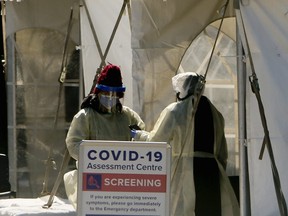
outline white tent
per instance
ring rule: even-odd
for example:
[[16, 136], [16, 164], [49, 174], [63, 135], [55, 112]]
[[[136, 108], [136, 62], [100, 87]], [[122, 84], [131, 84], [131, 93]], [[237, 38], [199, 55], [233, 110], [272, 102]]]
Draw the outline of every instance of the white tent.
[[[243, 74], [240, 76], [244, 76], [246, 81], [248, 81], [248, 76], [252, 76], [251, 61], [258, 78], [259, 86], [273, 150], [275, 159], [282, 185], [282, 190], [286, 199], [288, 195], [287, 172], [285, 165], [285, 156], [288, 152], [287, 139], [287, 127], [285, 113], [287, 102], [285, 98], [287, 91], [285, 87], [288, 76], [287, 71], [287, 54], [287, 37], [288, 33], [286, 15], [287, 2], [283, 1], [279, 1], [272, 7], [270, 1], [243, 1], [240, 5], [238, 16], [241, 42], [243, 42], [245, 50], [245, 58], [247, 61], [247, 75]], [[249, 179], [250, 185], [251, 209], [252, 215], [280, 215], [275, 192], [272, 173], [276, 173], [271, 168], [271, 161], [266, 147], [262, 161], [258, 159], [264, 137], [264, 129], [262, 126], [259, 109], [255, 95], [251, 91], [251, 89], [248, 82], [247, 87], [247, 96], [246, 100], [247, 114], [246, 118], [247, 122], [247, 133], [246, 144], [248, 148]]]
[[[82, 99], [90, 90], [95, 73], [106, 51], [105, 61], [120, 65], [123, 72], [124, 84], [128, 87], [124, 103], [138, 112], [147, 124], [147, 130], [151, 129], [161, 110], [176, 98], [171, 87], [171, 76], [183, 71], [196, 71], [201, 74], [205, 73], [209, 62], [205, 94], [212, 100], [225, 116], [226, 126], [226, 135], [229, 146], [229, 175], [240, 175], [240, 202], [242, 215], [279, 215], [279, 202], [274, 189], [282, 189], [284, 197], [288, 196], [288, 178], [284, 160], [288, 152], [287, 139], [287, 126], [284, 111], [287, 103], [285, 99], [288, 61], [287, 36], [287, 13], [288, 3], [283, 0], [271, 4], [269, 0], [230, 1], [225, 11], [226, 1], [202, 0], [156, 0], [133, 0], [129, 1], [115, 0], [48, 0], [6, 1], [7, 72], [8, 106], [10, 110], [8, 114], [10, 173], [11, 184], [14, 190], [21, 191], [19, 175], [25, 180], [23, 169], [27, 167], [17, 164], [16, 149], [23, 148], [19, 134], [24, 133], [28, 144], [25, 149], [27, 161], [35, 159], [35, 152], [30, 150], [40, 146], [41, 163], [43, 167], [50, 146], [47, 137], [39, 135], [39, 131], [47, 136], [47, 131], [58, 134], [54, 141], [60, 145], [52, 152], [60, 158], [64, 145], [64, 138], [69, 122], [64, 112], [65, 104], [62, 97], [57, 126], [53, 123], [58, 102], [57, 80], [61, 66], [62, 54], [69, 18], [70, 8], [74, 11], [73, 26], [69, 39], [69, 59], [76, 47], [81, 50], [81, 61], [80, 76], [70, 78], [64, 86], [79, 89], [76, 98]], [[264, 135], [258, 104], [249, 84], [249, 76], [256, 72], [259, 82], [260, 92], [263, 103], [275, 159], [280, 178], [281, 184], [274, 186], [270, 157], [266, 148], [262, 160], [258, 159]], [[44, 89], [49, 94], [44, 102], [34, 89]], [[218, 29], [223, 16], [230, 19], [225, 19], [218, 37]], [[24, 88], [26, 100], [18, 108]], [[39, 179], [43, 178], [41, 167], [35, 175]], [[214, 44], [216, 45], [211, 60], [210, 56]], [[40, 119], [45, 119], [45, 124], [38, 123]], [[126, 10], [120, 11], [124, 4]], [[109, 47], [110, 38], [114, 40]], [[30, 195], [37, 196], [35, 191]], [[25, 111], [25, 115], [20, 114]]]

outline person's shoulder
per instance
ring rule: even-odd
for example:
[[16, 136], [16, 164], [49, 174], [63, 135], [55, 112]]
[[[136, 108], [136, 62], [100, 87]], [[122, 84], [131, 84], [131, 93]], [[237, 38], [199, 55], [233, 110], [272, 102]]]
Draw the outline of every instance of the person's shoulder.
[[162, 112], [163, 113], [169, 112], [173, 112], [178, 105], [179, 107], [179, 102], [173, 102], [171, 103], [164, 108]]
[[170, 103], [169, 105], [167, 105], [165, 109], [171, 109], [171, 110], [175, 108], [177, 105], [178, 107], [180, 103], [178, 102], [174, 102]]

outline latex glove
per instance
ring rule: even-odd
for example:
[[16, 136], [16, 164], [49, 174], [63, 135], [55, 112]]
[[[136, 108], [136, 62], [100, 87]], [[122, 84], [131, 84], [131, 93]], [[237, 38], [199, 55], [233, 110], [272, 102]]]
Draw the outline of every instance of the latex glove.
[[133, 130], [130, 130], [130, 134], [131, 138], [135, 138], [135, 137], [137, 133], [135, 129], [131, 129]]

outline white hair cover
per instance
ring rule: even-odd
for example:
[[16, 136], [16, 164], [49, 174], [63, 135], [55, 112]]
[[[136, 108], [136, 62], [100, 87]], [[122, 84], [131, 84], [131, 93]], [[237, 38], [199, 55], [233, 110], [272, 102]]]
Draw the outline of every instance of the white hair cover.
[[194, 94], [194, 92], [196, 85], [198, 81], [199, 76], [197, 73], [193, 72], [186, 72], [184, 73], [180, 73], [172, 77], [172, 84], [173, 88], [176, 93], [180, 93], [179, 96], [180, 98], [184, 98], [185, 97], [189, 94]]

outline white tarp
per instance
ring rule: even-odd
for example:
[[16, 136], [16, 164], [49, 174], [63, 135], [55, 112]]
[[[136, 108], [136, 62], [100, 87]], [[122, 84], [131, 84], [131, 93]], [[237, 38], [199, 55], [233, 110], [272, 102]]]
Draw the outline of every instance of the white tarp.
[[[143, 0], [141, 1], [132, 1], [132, 37], [133, 59], [133, 90], [136, 97], [133, 102], [134, 107], [137, 112], [141, 113], [148, 128], [151, 129], [160, 113], [164, 107], [175, 100], [175, 94], [171, 87], [171, 79], [178, 71], [183, 56], [191, 43], [206, 26], [223, 16], [224, 8], [226, 1], [202, 0], [181, 0], [181, 4], [178, 0]], [[233, 14], [232, 5], [232, 0], [225, 15], [228, 16]], [[202, 71], [198, 71], [204, 74], [206, 67], [204, 66]]]
[[[122, 0], [86, 0], [87, 9], [83, 5], [80, 10], [81, 42], [85, 89], [85, 95], [87, 95], [90, 91], [97, 68], [100, 66], [101, 60], [98, 49], [95, 42], [98, 40], [101, 46], [101, 51], [104, 56], [106, 50], [122, 6], [123, 2]], [[132, 80], [131, 76], [132, 64], [131, 38], [130, 23], [127, 10], [126, 9], [117, 28], [116, 33], [110, 48], [105, 62], [109, 62], [120, 66], [122, 73], [123, 83], [126, 87], [125, 98], [124, 104], [130, 107], [133, 107], [132, 100]], [[97, 36], [97, 39], [93, 37], [92, 28], [94, 28]], [[92, 22], [90, 23], [87, 16], [87, 10], [90, 15]]]
[[[26, 0], [21, 2], [13, 1], [2, 2], [6, 24], [4, 29], [7, 55], [5, 72], [7, 88], [8, 120], [8, 139], [9, 173], [11, 188], [20, 197], [26, 196], [33, 197], [39, 196], [43, 185], [46, 161], [49, 152], [51, 152], [52, 158], [56, 163], [56, 167], [60, 165], [62, 160], [62, 153], [65, 148], [65, 140], [67, 129], [74, 114], [79, 110], [78, 105], [79, 61], [75, 60], [72, 54], [79, 43], [79, 9], [78, 0], [65, 0], [61, 1], [55, 0]], [[68, 60], [66, 80], [70, 81], [60, 90], [60, 84], [58, 80], [60, 74], [65, 44], [67, 41], [67, 56]], [[51, 190], [59, 170], [51, 169], [48, 176], [49, 180], [45, 185]], [[67, 30], [70, 20], [71, 8], [73, 8], [72, 25], [71, 34], [67, 37]], [[67, 110], [72, 111], [69, 118]]]
[[[269, 0], [252, 0], [248, 1], [241, 1], [240, 8], [245, 29], [247, 34], [248, 44], [250, 48], [255, 71], [259, 80], [260, 92], [265, 111], [266, 117], [276, 164], [281, 179], [282, 189], [287, 202], [288, 196], [288, 180], [286, 160], [288, 152], [288, 143], [287, 124], [288, 120], [287, 109], [288, 103], [287, 96], [288, 92], [287, 88], [288, 72], [287, 74], [288, 62], [288, 36], [288, 24], [287, 20], [288, 2], [284, 0], [273, 2]], [[247, 142], [248, 148], [248, 157], [251, 198], [251, 215], [271, 216], [280, 215], [276, 198], [273, 180], [270, 159], [266, 148], [263, 160], [258, 159], [264, 136], [264, 130], [261, 123], [257, 101], [255, 96], [251, 91], [249, 83], [247, 85], [248, 89], [247, 106], [248, 114], [247, 118], [248, 132], [248, 138]], [[246, 74], [251, 76], [251, 70]], [[242, 35], [241, 41], [245, 40]]]
[[[6, 5], [8, 13], [6, 13], [6, 33], [5, 31], [7, 37], [13, 33], [24, 29], [35, 28], [41, 28], [54, 29], [61, 32], [65, 35], [67, 30], [67, 22], [69, 21], [70, 9], [77, 9], [79, 0], [65, 0], [57, 1], [57, 3], [45, 0], [26, 0], [21, 2], [13, 1], [15, 2], [7, 1]], [[77, 43], [79, 42], [79, 30], [76, 24], [72, 29], [70, 37]], [[78, 10], [74, 10], [74, 20], [78, 18]], [[47, 11], [51, 11], [51, 13], [47, 13]]]

